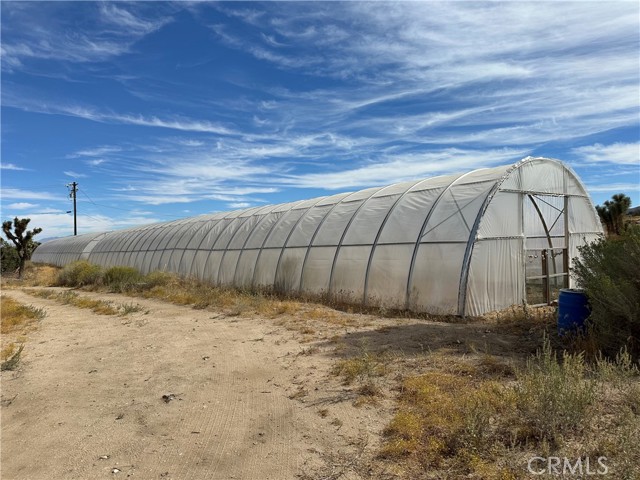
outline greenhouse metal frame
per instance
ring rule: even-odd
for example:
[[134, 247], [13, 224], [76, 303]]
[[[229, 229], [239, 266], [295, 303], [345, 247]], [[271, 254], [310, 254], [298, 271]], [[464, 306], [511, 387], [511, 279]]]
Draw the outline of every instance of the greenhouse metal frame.
[[528, 157], [518, 163], [283, 204], [263, 206], [102, 233], [95, 233], [58, 239], [44, 243], [34, 252], [33, 261], [62, 266], [81, 258], [105, 267], [128, 265], [146, 273], [159, 269], [221, 285], [328, 296], [349, 302], [439, 314], [477, 315], [522, 303], [535, 304], [552, 302], [560, 288], [569, 287], [571, 259], [578, 255], [577, 247], [602, 235], [602, 226], [582, 182], [570, 168], [558, 160]]

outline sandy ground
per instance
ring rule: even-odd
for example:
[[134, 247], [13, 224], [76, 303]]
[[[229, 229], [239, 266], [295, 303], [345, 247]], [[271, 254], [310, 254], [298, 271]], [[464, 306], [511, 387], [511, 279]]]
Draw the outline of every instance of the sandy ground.
[[414, 373], [424, 351], [470, 352], [469, 338], [477, 345], [490, 343], [493, 353], [512, 354], [518, 337], [490, 332], [482, 325], [449, 324], [410, 319], [388, 319], [331, 311], [332, 321], [309, 320], [313, 334], [296, 327], [306, 312], [273, 318], [229, 316], [222, 313], [112, 294], [78, 292], [84, 296], [125, 304], [139, 304], [143, 310], [126, 316], [102, 315], [12, 289], [2, 292], [22, 303], [46, 309], [47, 314], [28, 335], [19, 369], [2, 373], [1, 444], [1, 480], [133, 478], [146, 479], [327, 479], [396, 478], [402, 475], [375, 459], [384, 428], [393, 414], [393, 400], [400, 377], [394, 374], [380, 380], [382, 393], [372, 402], [358, 402], [358, 385], [344, 385], [332, 371], [338, 359], [362, 353], [363, 346], [376, 352], [389, 352], [405, 371]]
[[232, 317], [151, 300], [82, 292], [86, 296], [124, 303], [139, 303], [145, 310], [124, 317], [100, 315], [12, 290], [4, 293], [22, 303], [45, 308], [48, 313], [35, 331], [29, 333], [19, 370], [2, 372], [2, 479], [86, 479], [131, 477], [145, 479], [288, 479], [340, 468], [326, 464], [328, 457], [358, 455], [376, 445], [378, 432], [386, 420], [383, 409], [354, 407], [347, 392], [330, 373], [334, 360], [317, 348], [313, 356], [305, 354], [310, 345], [298, 343], [293, 332], [274, 324], [272, 319]]

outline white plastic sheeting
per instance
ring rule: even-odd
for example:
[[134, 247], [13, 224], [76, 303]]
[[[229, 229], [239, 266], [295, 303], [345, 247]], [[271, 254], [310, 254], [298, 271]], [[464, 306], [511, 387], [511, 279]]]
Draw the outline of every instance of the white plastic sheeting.
[[[583, 185], [572, 170], [557, 160], [529, 157], [515, 164], [285, 204], [264, 206], [109, 232], [58, 239], [44, 243], [35, 252], [32, 260], [61, 266], [81, 258], [106, 267], [126, 264], [146, 273], [159, 269], [210, 282], [246, 288], [270, 287], [293, 293], [329, 294], [351, 302], [444, 314], [477, 315], [527, 301], [534, 304], [535, 289], [568, 281], [567, 269], [557, 257], [562, 251], [568, 260], [578, 255], [577, 247], [602, 233], [602, 227]], [[544, 257], [546, 263], [541, 268], [539, 261]]]

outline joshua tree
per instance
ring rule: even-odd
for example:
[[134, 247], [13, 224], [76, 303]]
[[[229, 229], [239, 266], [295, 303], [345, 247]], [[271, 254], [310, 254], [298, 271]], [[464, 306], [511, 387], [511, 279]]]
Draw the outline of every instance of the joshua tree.
[[25, 264], [28, 259], [29, 259], [34, 248], [32, 238], [43, 230], [40, 228], [35, 228], [32, 230], [26, 230], [31, 219], [27, 218], [19, 219], [15, 217], [12, 224], [11, 220], [3, 222], [2, 227], [3, 232], [8, 239], [14, 244], [19, 258], [19, 278], [22, 278]]
[[612, 200], [608, 200], [604, 202], [603, 206], [597, 205], [596, 209], [600, 217], [606, 228], [609, 235], [619, 235], [624, 229], [624, 217], [631, 205], [631, 198], [622, 193], [612, 195]]

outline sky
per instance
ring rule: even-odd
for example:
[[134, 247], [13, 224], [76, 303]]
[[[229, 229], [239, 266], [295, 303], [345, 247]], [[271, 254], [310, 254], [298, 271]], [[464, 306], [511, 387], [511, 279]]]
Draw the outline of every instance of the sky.
[[39, 239], [73, 234], [72, 203], [67, 185], [77, 181], [78, 234], [104, 231], [222, 211], [293, 201], [427, 177], [513, 163], [529, 155], [562, 159], [578, 173], [596, 204], [622, 191], [631, 197], [633, 206], [640, 205], [640, 5], [637, 1], [505, 2], [22, 2], [1, 1], [1, 218], [30, 217], [32, 226], [45, 229]]

